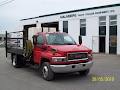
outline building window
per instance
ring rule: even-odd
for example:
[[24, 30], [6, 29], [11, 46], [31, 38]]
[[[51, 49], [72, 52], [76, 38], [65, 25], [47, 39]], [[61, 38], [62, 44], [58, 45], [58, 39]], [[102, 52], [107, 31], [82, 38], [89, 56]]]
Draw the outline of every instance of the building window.
[[99, 35], [106, 35], [106, 16], [100, 16], [99, 19]]
[[109, 17], [110, 21], [109, 19], [110, 27], [110, 33], [108, 34], [117, 36], [117, 15], [112, 15]]
[[108, 34], [113, 35], [117, 35], [117, 26], [110, 26], [110, 33]]
[[82, 36], [86, 36], [86, 19], [80, 19], [80, 35]]
[[110, 26], [117, 26], [117, 15], [112, 15], [109, 17], [110, 21]]
[[68, 32], [68, 21], [63, 21], [63, 32], [69, 33]]

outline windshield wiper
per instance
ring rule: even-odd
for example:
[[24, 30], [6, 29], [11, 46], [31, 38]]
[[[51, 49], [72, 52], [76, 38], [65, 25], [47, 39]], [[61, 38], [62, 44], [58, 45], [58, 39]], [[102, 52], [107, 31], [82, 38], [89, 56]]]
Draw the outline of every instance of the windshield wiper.
[[55, 42], [51, 44], [55, 45], [64, 45], [62, 43], [58, 43]]
[[75, 45], [72, 43], [64, 43], [64, 45]]

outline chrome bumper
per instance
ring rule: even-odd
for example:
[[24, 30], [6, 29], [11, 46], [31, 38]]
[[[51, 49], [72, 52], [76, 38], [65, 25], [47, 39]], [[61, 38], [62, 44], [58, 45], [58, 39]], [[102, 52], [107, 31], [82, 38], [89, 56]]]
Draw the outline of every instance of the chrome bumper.
[[50, 65], [51, 68], [53, 72], [58, 73], [62, 73], [73, 72], [80, 71], [84, 70], [89, 69], [92, 67], [93, 63], [93, 61], [89, 61], [91, 62], [83, 63], [76, 64], [64, 65]]

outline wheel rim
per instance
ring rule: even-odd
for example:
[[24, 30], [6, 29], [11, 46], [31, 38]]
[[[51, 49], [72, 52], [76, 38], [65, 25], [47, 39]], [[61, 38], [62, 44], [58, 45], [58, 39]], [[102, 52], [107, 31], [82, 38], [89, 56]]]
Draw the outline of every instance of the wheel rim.
[[12, 63], [14, 67], [16, 64], [16, 59], [14, 55]]
[[48, 75], [48, 70], [47, 66], [44, 66], [42, 72], [43, 72], [43, 76], [45, 79]]

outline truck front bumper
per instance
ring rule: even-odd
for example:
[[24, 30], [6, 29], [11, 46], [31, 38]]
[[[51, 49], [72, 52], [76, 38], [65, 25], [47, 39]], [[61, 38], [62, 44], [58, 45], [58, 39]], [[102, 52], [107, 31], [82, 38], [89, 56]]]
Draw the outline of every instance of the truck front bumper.
[[89, 61], [91, 62], [83, 63], [76, 64], [64, 65], [50, 65], [51, 68], [53, 72], [58, 73], [63, 73], [74, 72], [86, 70], [91, 68], [93, 64], [93, 61]]

